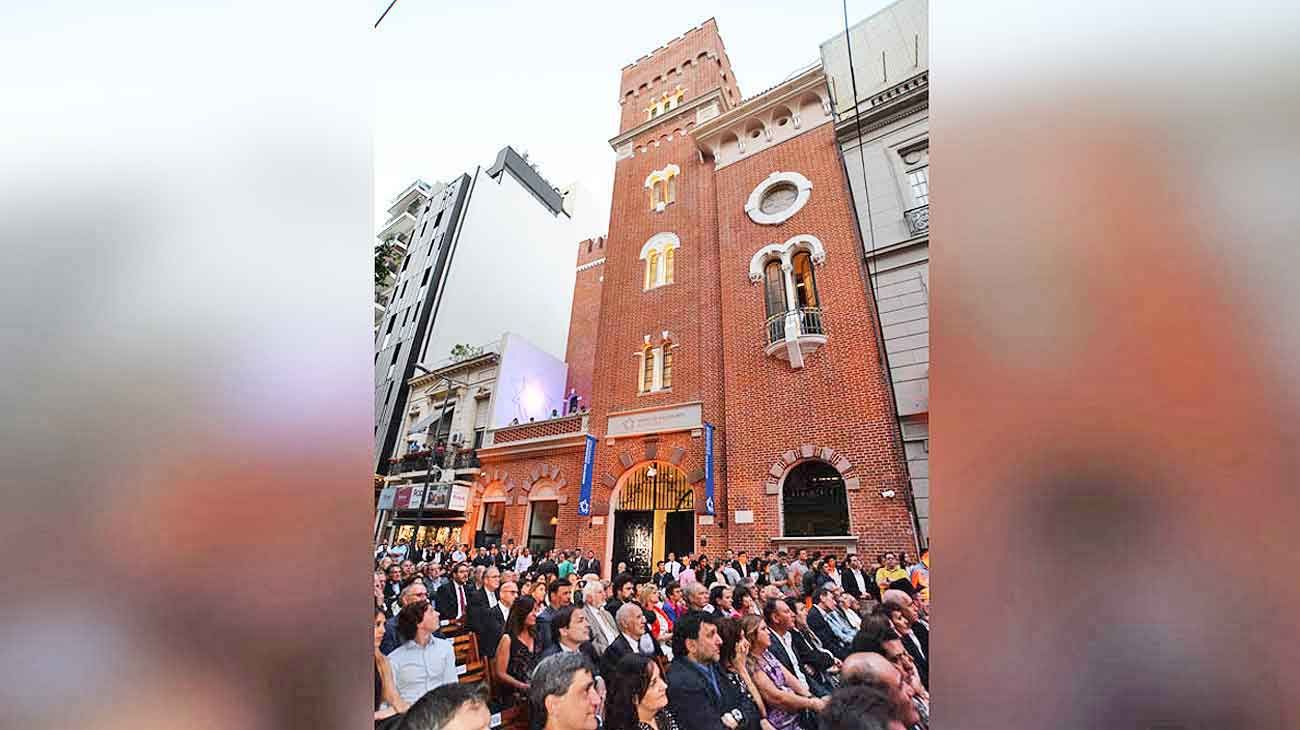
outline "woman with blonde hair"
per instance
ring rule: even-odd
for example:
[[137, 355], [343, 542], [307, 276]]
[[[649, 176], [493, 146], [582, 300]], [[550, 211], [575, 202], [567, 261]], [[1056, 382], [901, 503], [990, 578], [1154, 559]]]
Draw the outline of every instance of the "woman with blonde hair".
[[671, 645], [673, 624], [659, 604], [659, 590], [655, 585], [648, 583], [640, 587], [637, 594], [638, 604], [643, 608], [647, 623], [647, 629], [656, 641]]

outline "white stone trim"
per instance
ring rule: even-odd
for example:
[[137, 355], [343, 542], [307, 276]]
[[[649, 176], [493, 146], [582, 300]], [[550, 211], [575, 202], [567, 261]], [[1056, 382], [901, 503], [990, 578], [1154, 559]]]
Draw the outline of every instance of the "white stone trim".
[[807, 234], [797, 234], [782, 244], [770, 244], [762, 248], [752, 256], [749, 271], [749, 278], [752, 283], [757, 283], [763, 280], [763, 270], [766, 263], [774, 258], [780, 259], [784, 271], [789, 272], [793, 267], [792, 259], [795, 253], [801, 250], [807, 251], [811, 254], [812, 264], [819, 266], [825, 262], [825, 252], [823, 244], [814, 236]]
[[675, 164], [670, 163], [664, 168], [660, 170], [652, 171], [647, 177], [644, 183], [644, 187], [649, 188], [655, 182], [662, 180], [667, 180], [668, 177], [680, 175], [680, 168]]
[[638, 257], [644, 261], [652, 250], [657, 250], [662, 254], [669, 248], [680, 248], [680, 240], [674, 233], [668, 232], [661, 232], [651, 237], [643, 246]]
[[[807, 202], [811, 196], [812, 184], [808, 179], [799, 173], [778, 171], [771, 174], [751, 192], [745, 206], [746, 214], [756, 223], [764, 225], [774, 225], [786, 221], [798, 212]], [[771, 188], [782, 183], [794, 184], [798, 192], [795, 202], [787, 209], [775, 214], [762, 213], [759, 206], [763, 195]]]

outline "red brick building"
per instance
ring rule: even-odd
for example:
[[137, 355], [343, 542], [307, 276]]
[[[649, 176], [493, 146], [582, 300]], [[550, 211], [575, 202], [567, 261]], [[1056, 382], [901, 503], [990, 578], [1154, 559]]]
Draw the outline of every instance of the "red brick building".
[[[594, 549], [608, 574], [618, 560], [645, 571], [668, 551], [697, 553], [807, 546], [841, 553], [916, 548], [906, 468], [881, 358], [849, 192], [835, 140], [825, 79], [817, 66], [747, 101], [741, 97], [714, 20], [710, 20], [621, 70], [621, 131], [611, 142], [617, 157], [609, 235], [579, 243], [577, 280], [568, 350], [569, 385], [584, 397], [587, 413], [497, 430], [483, 449], [471, 526], [489, 513], [504, 521], [503, 537], [537, 546]], [[587, 436], [596, 439], [590, 505], [580, 505]], [[708, 495], [708, 432], [712, 431], [712, 500]]]

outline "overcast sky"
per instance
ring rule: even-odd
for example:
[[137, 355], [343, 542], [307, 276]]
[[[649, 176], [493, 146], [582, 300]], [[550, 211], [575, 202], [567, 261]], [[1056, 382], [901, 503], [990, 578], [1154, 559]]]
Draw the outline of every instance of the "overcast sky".
[[[743, 94], [749, 96], [782, 81], [793, 71], [818, 59], [819, 45], [844, 28], [840, 0], [689, 3], [666, 2], [621, 3], [586, 0], [562, 3], [485, 1], [464, 3], [429, 0], [399, 0], [374, 33], [377, 72], [374, 153], [375, 228], [383, 225], [389, 200], [414, 178], [445, 181], [478, 165], [489, 166], [500, 148], [509, 143], [526, 152], [553, 185], [580, 184], [575, 220], [581, 237], [606, 233], [615, 157], [607, 141], [617, 133], [620, 68], [714, 16]], [[889, 4], [888, 0], [848, 0], [851, 25]], [[377, 19], [390, 0], [371, 0]]]

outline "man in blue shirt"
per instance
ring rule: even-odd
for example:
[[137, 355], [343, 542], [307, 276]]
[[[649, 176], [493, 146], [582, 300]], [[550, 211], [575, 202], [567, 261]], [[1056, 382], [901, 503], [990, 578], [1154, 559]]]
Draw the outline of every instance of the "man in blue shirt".
[[[667, 672], [669, 709], [682, 730], [725, 730], [736, 727], [731, 711], [739, 705], [733, 685], [722, 677], [717, 664], [722, 641], [717, 629], [717, 617], [701, 612], [689, 612], [674, 625], [673, 646], [674, 659]], [[724, 722], [723, 716], [731, 718], [731, 722]]]

